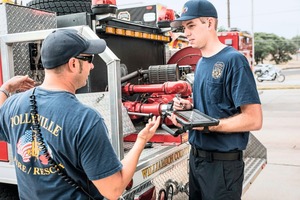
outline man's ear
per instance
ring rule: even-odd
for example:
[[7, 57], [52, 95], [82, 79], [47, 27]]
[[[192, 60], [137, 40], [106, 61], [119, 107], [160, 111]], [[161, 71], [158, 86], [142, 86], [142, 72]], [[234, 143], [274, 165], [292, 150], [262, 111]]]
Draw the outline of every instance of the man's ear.
[[72, 71], [76, 69], [76, 59], [74, 58], [70, 58], [68, 62], [68, 68], [71, 72]]
[[207, 23], [208, 21], [208, 28], [211, 28], [212, 22], [211, 18], [208, 18]]
[[208, 28], [214, 28], [212, 27], [214, 23], [212, 22], [214, 22], [212, 18], [208, 18], [208, 22], [207, 20], [208, 24]]

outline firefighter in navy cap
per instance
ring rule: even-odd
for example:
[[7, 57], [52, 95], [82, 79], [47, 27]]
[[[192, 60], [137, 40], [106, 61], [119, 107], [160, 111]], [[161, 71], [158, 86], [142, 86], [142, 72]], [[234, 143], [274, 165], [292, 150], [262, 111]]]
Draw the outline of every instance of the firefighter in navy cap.
[[[241, 199], [244, 174], [243, 151], [248, 143], [249, 131], [259, 130], [262, 126], [262, 115], [261, 104], [252, 72], [248, 62], [244, 55], [243, 55], [233, 48], [225, 45], [219, 41], [217, 34], [218, 15], [216, 9], [213, 4], [205, 0], [190, 0], [185, 3], [183, 8], [181, 17], [175, 20], [171, 24], [172, 27], [182, 27], [191, 47], [201, 49], [202, 55], [196, 66], [193, 87], [193, 104], [186, 100], [174, 98], [174, 109], [178, 110], [191, 109], [197, 109], [206, 114], [221, 121], [218, 126], [208, 126], [208, 130], [198, 127], [189, 132], [189, 142], [191, 145], [191, 150], [189, 163], [190, 167], [189, 182], [189, 200], [237, 200]], [[174, 124], [178, 126], [174, 114], [171, 118]]]
[[[49, 34], [42, 43], [41, 52], [41, 58], [45, 73], [45, 79], [41, 85], [32, 89], [11, 96], [5, 101], [0, 110], [0, 141], [5, 141], [11, 144], [16, 171], [20, 199], [40, 200], [45, 199], [70, 199], [74, 200], [95, 199], [116, 199], [123, 194], [125, 188], [131, 180], [136, 169], [139, 157], [146, 144], [154, 134], [160, 122], [160, 117], [150, 118], [144, 129], [140, 131], [132, 148], [127, 154], [122, 161], [119, 160], [111, 144], [107, 128], [100, 113], [79, 101], [75, 95], [76, 90], [86, 85], [89, 73], [94, 68], [93, 61], [94, 54], [102, 53], [106, 47], [105, 41], [99, 38], [92, 40], [87, 39], [78, 31], [71, 29], [58, 29]], [[4, 90], [0, 97], [6, 95]]]

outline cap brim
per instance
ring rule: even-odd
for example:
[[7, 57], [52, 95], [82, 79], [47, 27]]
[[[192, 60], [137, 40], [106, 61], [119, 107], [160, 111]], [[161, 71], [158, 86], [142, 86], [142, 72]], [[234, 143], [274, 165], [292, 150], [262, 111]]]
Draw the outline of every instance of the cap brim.
[[175, 20], [170, 23], [170, 26], [174, 28], [177, 28], [182, 26], [182, 22], [184, 21], [191, 20], [199, 17], [197, 16], [185, 16], [181, 17]]
[[106, 46], [106, 44], [105, 40], [101, 39], [97, 39], [93, 40], [89, 40], [90, 44], [88, 48], [83, 52], [80, 53], [93, 54], [97, 54], [101, 53], [105, 50]]

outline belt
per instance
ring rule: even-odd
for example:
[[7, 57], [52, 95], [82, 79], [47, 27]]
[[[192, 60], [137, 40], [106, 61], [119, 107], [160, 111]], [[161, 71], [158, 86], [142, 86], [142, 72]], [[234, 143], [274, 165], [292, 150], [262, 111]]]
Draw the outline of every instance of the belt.
[[243, 158], [243, 153], [242, 151], [230, 152], [216, 152], [201, 150], [194, 147], [192, 147], [191, 151], [194, 156], [197, 157], [205, 158], [206, 160], [211, 162], [215, 160], [224, 161], [229, 161], [242, 160]]

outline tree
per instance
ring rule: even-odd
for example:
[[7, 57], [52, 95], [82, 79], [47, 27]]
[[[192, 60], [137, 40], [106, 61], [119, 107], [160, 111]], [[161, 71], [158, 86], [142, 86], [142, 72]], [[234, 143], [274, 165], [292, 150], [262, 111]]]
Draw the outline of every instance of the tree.
[[225, 27], [221, 26], [220, 26], [217, 31], [220, 32], [227, 32], [228, 31]]
[[265, 33], [255, 33], [254, 36], [254, 44], [255, 50], [254, 57], [255, 63], [263, 63], [263, 62], [270, 53], [272, 49], [272, 47], [269, 41], [265, 40], [266, 36], [267, 37]]
[[293, 44], [291, 40], [288, 40], [282, 37], [278, 37], [276, 42], [273, 43], [273, 50], [269, 53], [273, 56], [272, 57], [271, 61], [275, 61], [276, 64], [284, 63], [287, 62], [293, 58], [289, 55], [295, 54], [297, 49], [295, 45]]
[[261, 33], [255, 33], [255, 62], [258, 63], [260, 62], [263, 63], [263, 60], [269, 55], [271, 55], [271, 61], [273, 61], [277, 64], [283, 63], [288, 61], [292, 59], [291, 55], [296, 53], [297, 48], [295, 44], [293, 44], [292, 40], [285, 39], [284, 37], [280, 37], [274, 34], [267, 33], [263, 33], [259, 32]]
[[293, 44], [295, 44], [298, 50], [299, 48], [300, 50], [300, 35], [298, 35], [296, 36], [291, 39]]

